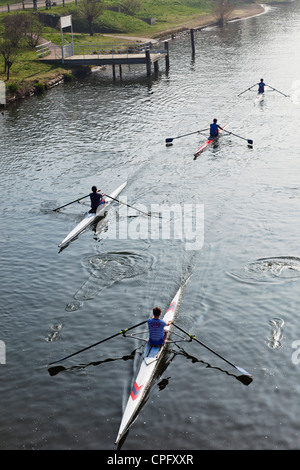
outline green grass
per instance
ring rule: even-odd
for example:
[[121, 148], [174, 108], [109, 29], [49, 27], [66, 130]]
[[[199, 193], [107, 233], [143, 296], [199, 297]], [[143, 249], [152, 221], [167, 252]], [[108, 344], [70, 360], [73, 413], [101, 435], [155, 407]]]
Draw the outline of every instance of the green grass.
[[[9, 82], [32, 82], [38, 80], [48, 81], [55, 77], [58, 73], [62, 73], [67, 71], [69, 69], [62, 67], [58, 67], [51, 64], [47, 64], [43, 63], [37, 59], [35, 51], [29, 50], [23, 50], [21, 54], [17, 58], [10, 70], [10, 78]], [[4, 63], [2, 57], [0, 60], [0, 78], [2, 81], [6, 81], [6, 75], [3, 71], [4, 67]]]
[[[146, 37], [157, 37], [164, 31], [178, 28], [182, 25], [210, 12], [211, 4], [210, 0], [142, 0], [142, 8], [133, 17], [107, 9], [103, 13], [96, 22], [94, 27], [95, 35], [91, 38], [88, 33], [87, 23], [79, 16], [78, 7], [75, 3], [62, 6], [56, 6], [47, 11], [43, 8], [39, 8], [38, 12], [45, 13], [51, 15], [57, 15], [57, 20], [61, 16], [72, 15], [72, 19], [75, 43], [102, 45], [124, 42], [124, 40], [105, 36], [100, 33], [107, 33]], [[31, 83], [35, 81], [46, 81], [67, 70], [61, 64], [57, 66], [46, 64], [38, 60], [35, 51], [23, 48], [10, 70], [10, 83]], [[44, 26], [42, 36], [46, 40], [61, 46], [61, 35], [59, 29]], [[3, 71], [5, 63], [0, 55], [0, 80], [6, 81], [6, 77]], [[108, 8], [117, 7], [119, 3], [118, 0], [106, 0], [105, 4]], [[150, 26], [140, 17], [147, 17], [156, 18], [156, 24]], [[7, 14], [0, 14], [0, 38], [3, 32], [2, 18]], [[0, 6], [9, 3], [19, 3], [13, 0], [0, 0]], [[70, 33], [64, 32], [64, 38], [70, 42]], [[25, 10], [24, 14], [31, 14], [33, 10]]]

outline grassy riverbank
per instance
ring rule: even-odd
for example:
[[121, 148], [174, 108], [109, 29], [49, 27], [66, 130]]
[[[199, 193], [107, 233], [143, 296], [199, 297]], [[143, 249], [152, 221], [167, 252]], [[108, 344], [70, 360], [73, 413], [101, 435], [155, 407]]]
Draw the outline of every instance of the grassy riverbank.
[[[51, 10], [39, 9], [39, 11], [50, 15], [57, 15], [57, 19], [61, 16], [72, 14], [74, 37], [74, 41], [84, 43], [88, 42], [102, 45], [106, 43], [125, 42], [124, 38], [130, 39], [143, 38], [157, 38], [168, 37], [181, 31], [192, 28], [196, 29], [217, 21], [211, 13], [211, 4], [209, 0], [155, 0], [143, 0], [141, 10], [136, 12], [135, 16], [131, 16], [107, 9], [95, 23], [96, 34], [91, 38], [85, 30], [86, 26], [78, 13], [78, 7], [74, 4], [67, 4], [63, 6], [52, 7]], [[6, 83], [7, 91], [7, 97], [14, 95], [24, 96], [33, 93], [37, 90], [36, 84], [45, 85], [63, 79], [64, 74], [71, 72], [61, 64], [57, 66], [46, 64], [38, 60], [34, 49], [24, 48], [20, 49], [11, 69], [9, 82], [4, 72], [4, 61], [1, 55], [0, 60], [0, 79]], [[258, 4], [239, 4], [231, 14], [231, 18], [252, 16], [261, 13], [264, 9]], [[59, 30], [45, 25], [42, 33], [43, 39], [61, 45], [61, 35]], [[141, 17], [156, 18], [155, 24], [151, 25], [140, 19]], [[114, 2], [107, 0], [106, 5], [113, 8]], [[0, 24], [1, 25], [4, 14], [0, 14]], [[0, 36], [3, 34], [3, 27], [0, 25]], [[0, 0], [0, 6], [2, 2], [8, 3], [4, 0]], [[66, 33], [64, 38], [69, 39]], [[42, 85], [37, 89], [42, 90]], [[28, 10], [25, 14], [29, 14]]]

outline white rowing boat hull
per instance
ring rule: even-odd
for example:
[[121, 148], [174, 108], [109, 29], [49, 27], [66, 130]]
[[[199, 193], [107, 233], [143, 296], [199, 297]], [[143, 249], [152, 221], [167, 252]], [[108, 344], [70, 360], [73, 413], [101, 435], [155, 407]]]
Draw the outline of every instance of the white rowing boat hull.
[[[197, 151], [195, 152], [194, 157], [196, 157], [208, 147], [214, 142], [218, 140], [218, 139], [221, 135], [223, 132], [224, 131], [220, 129], [219, 132], [218, 136], [217, 136], [213, 138], [208, 139], [205, 143], [201, 145]], [[228, 125], [224, 126], [223, 125], [223, 130], [226, 126]]]
[[[120, 441], [136, 418], [144, 398], [149, 390], [150, 389], [152, 380], [162, 357], [162, 354], [166, 347], [168, 338], [169, 338], [171, 325], [165, 328], [167, 332], [166, 341], [162, 347], [152, 346], [147, 342], [143, 356], [143, 360], [131, 391], [123, 416], [115, 444], [116, 444]], [[182, 287], [180, 287], [170, 305], [163, 318], [166, 323], [171, 320], [175, 319], [182, 290]]]
[[[100, 205], [96, 213], [88, 213], [84, 218], [65, 238], [58, 246], [61, 248], [65, 246], [69, 243], [81, 233], [94, 222], [97, 218], [104, 216], [105, 212], [109, 209], [113, 202], [113, 199], [108, 198], [105, 204]], [[116, 198], [120, 193], [126, 186], [128, 182], [125, 182], [121, 185], [109, 195], [112, 198]]]
[[258, 102], [259, 102], [263, 101], [265, 97], [265, 93], [258, 93], [255, 99], [256, 104]]

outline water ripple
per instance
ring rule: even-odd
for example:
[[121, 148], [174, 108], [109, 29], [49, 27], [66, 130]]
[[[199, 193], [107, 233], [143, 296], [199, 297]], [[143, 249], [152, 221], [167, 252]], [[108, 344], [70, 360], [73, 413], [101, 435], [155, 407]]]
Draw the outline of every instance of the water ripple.
[[285, 321], [280, 318], [274, 318], [269, 320], [269, 324], [271, 325], [272, 329], [271, 335], [268, 339], [268, 346], [270, 349], [274, 349], [280, 347], [281, 347], [281, 341], [283, 337], [282, 330], [280, 329], [284, 326], [284, 322]]
[[262, 258], [248, 264], [241, 269], [230, 272], [228, 274], [237, 280], [242, 282], [253, 283], [265, 282], [272, 283], [281, 283], [300, 279], [300, 258], [294, 257], [273, 257], [271, 258]]
[[154, 257], [145, 253], [131, 252], [109, 252], [85, 257], [82, 261], [82, 265], [89, 272], [89, 277], [75, 294], [74, 298], [79, 301], [90, 300], [96, 297], [100, 291], [124, 279], [132, 278], [143, 274], [151, 270], [154, 262]]
[[58, 338], [59, 333], [63, 326], [64, 325], [60, 323], [52, 326], [51, 325], [51, 330], [48, 335], [45, 339], [47, 342], [51, 342], [57, 340]]

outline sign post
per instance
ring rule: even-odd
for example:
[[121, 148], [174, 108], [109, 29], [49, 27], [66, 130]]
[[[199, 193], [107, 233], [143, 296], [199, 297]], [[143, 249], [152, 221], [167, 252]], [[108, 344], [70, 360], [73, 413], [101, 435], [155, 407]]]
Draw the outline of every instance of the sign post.
[[62, 63], [64, 63], [64, 47], [63, 30], [64, 28], [71, 27], [72, 43], [72, 54], [73, 52], [73, 34], [72, 21], [72, 17], [73, 16], [69, 15], [60, 18], [61, 31], [62, 43]]

